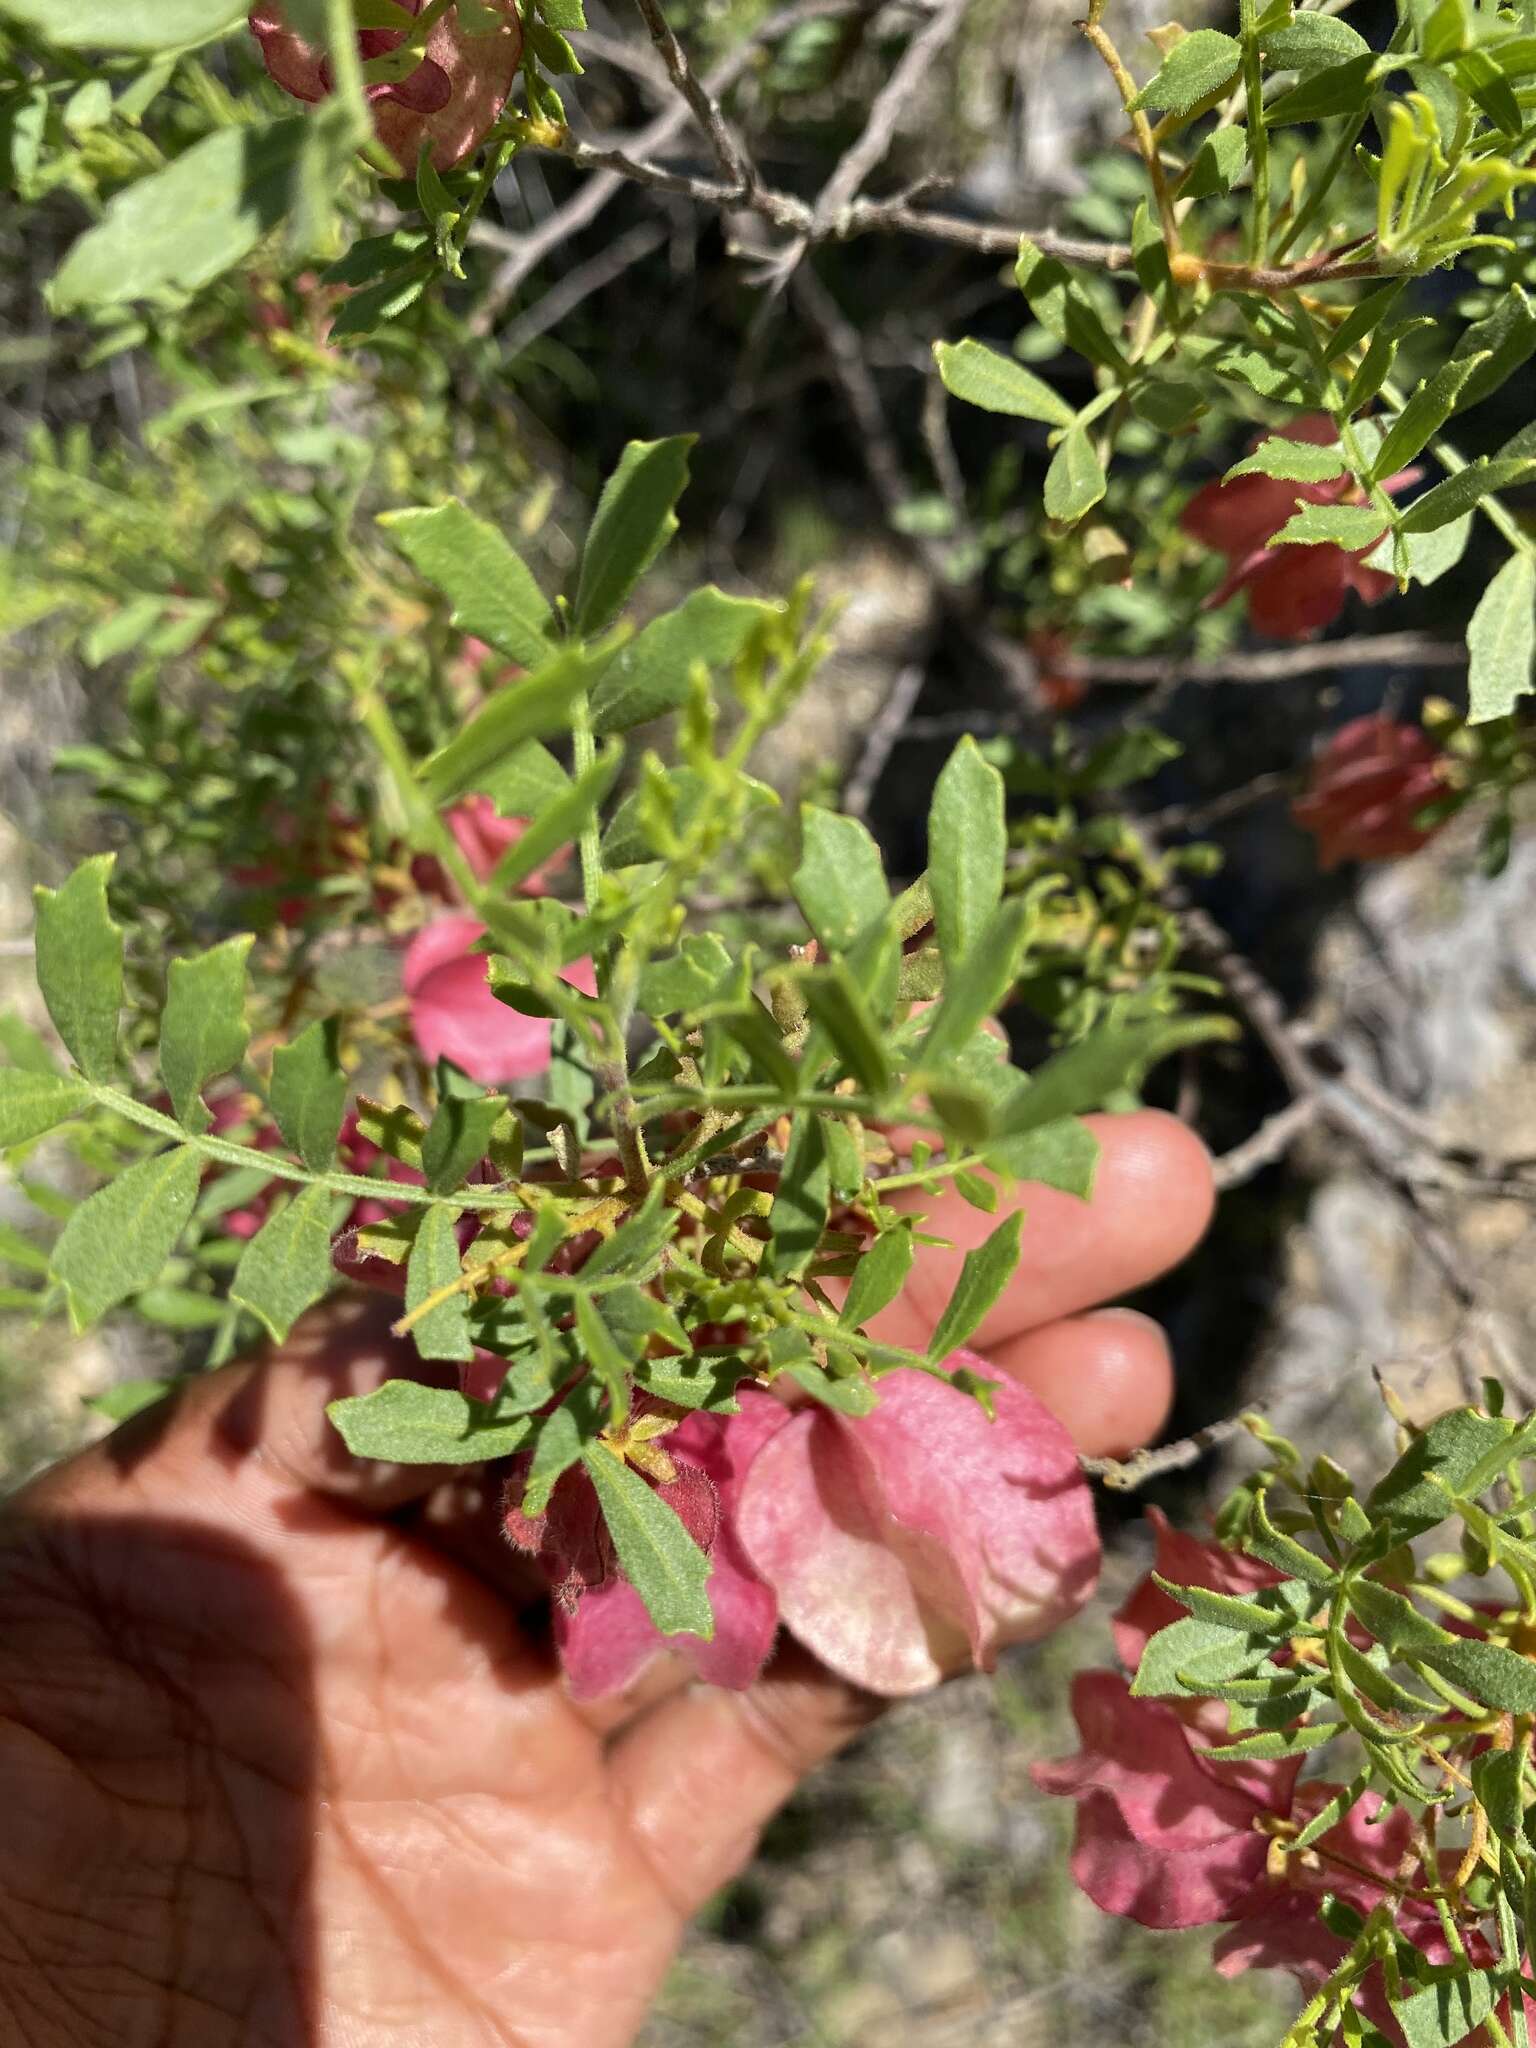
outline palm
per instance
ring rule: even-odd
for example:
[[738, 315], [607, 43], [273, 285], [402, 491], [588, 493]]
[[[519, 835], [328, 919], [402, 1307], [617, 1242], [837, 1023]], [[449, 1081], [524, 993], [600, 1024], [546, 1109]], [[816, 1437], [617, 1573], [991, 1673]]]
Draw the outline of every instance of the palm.
[[[39, 1900], [27, 1828], [0, 1838], [0, 1894], [17, 1904], [8, 1948], [35, 1955], [61, 1919], [114, 1932], [115, 2011], [102, 2035], [125, 2047], [180, 2038], [175, 2021], [199, 2014], [198, 2043], [410, 2043], [412, 2048], [549, 2040], [558, 2026], [591, 2048], [630, 2040], [692, 1901], [670, 1898], [610, 1774], [603, 1737], [571, 1707], [502, 1598], [419, 1536], [317, 1504], [293, 1536], [281, 1578], [237, 1537], [171, 1521], [95, 1523], [31, 1533], [0, 1603], [0, 1700], [10, 1721], [0, 1767], [13, 1784], [35, 1773], [57, 1859]], [[213, 1982], [188, 1972], [198, 1954], [216, 1959]]]
[[[632, 2040], [689, 1912], [744, 1862], [766, 1817], [871, 1709], [790, 1646], [745, 1695], [685, 1687], [665, 1664], [653, 1667], [640, 1696], [578, 1711], [519, 1617], [518, 1569], [475, 1482], [349, 1460], [323, 1416], [328, 1397], [362, 1390], [405, 1363], [367, 1311], [314, 1316], [268, 1361], [219, 1373], [26, 1490], [0, 1536], [0, 2036], [35, 2048], [511, 2048], [622, 2048]], [[1099, 1185], [1091, 1207], [1034, 1189], [1025, 1261], [979, 1335], [995, 1362], [1037, 1388], [1089, 1450], [1121, 1450], [1155, 1429], [1166, 1402], [1169, 1369], [1161, 1338], [1140, 1319], [1078, 1313], [1103, 1295], [1139, 1285], [1190, 1247], [1209, 1213], [1209, 1173], [1199, 1148], [1167, 1118], [1105, 1119]], [[895, 1342], [924, 1341], [961, 1254], [927, 1248], [880, 1326]], [[953, 1200], [931, 1219], [963, 1246], [993, 1221]]]

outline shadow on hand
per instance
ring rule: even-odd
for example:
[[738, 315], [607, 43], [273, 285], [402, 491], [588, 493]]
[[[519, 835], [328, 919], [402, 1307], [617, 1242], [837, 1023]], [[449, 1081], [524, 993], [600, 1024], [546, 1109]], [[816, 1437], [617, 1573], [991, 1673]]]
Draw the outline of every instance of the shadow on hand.
[[0, 1539], [0, 2001], [0, 2037], [52, 2048], [87, 2037], [123, 2048], [153, 2048], [173, 2038], [188, 2048], [310, 2048], [319, 2040], [315, 1935], [310, 1896], [318, 1734], [309, 1625], [272, 1567], [236, 1536], [163, 1517], [55, 1517], [13, 1515]]

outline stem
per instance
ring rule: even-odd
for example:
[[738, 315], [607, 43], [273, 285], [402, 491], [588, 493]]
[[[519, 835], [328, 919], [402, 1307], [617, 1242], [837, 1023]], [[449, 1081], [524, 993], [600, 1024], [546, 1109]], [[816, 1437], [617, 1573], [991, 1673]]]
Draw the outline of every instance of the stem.
[[1263, 98], [1263, 76], [1261, 55], [1256, 35], [1255, 0], [1240, 0], [1240, 23], [1250, 160], [1252, 167], [1253, 200], [1247, 240], [1251, 260], [1261, 264], [1265, 261], [1270, 231], [1270, 157]]
[[[599, 828], [595, 812], [588, 816], [581, 830], [579, 845], [584, 898], [588, 911], [596, 909], [602, 874]], [[572, 715], [573, 763], [574, 776], [577, 780], [593, 766], [595, 759], [595, 743], [588, 700], [584, 692], [577, 696]]]
[[1177, 216], [1162, 165], [1158, 142], [1145, 112], [1131, 110], [1139, 91], [1109, 33], [1101, 26], [1105, 0], [1092, 0], [1089, 16], [1081, 26], [1086, 39], [1108, 68], [1119, 92], [1150, 181], [1170, 259], [1181, 249]]
[[322, 1185], [338, 1193], [417, 1206], [443, 1206], [459, 1211], [469, 1208], [482, 1212], [527, 1210], [552, 1190], [516, 1182], [501, 1188], [470, 1189], [442, 1195], [414, 1185], [345, 1172], [315, 1171], [296, 1163], [230, 1140], [189, 1132], [171, 1118], [109, 1085], [91, 1084], [92, 1097], [101, 1108], [224, 1164], [256, 1169], [272, 1179], [307, 1185]]

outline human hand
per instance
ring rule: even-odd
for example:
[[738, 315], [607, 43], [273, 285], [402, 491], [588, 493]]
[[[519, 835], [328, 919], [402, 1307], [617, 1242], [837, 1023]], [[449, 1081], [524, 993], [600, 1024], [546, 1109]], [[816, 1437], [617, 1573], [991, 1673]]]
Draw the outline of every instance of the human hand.
[[[6, 2039], [38, 2048], [622, 2048], [634, 2038], [690, 1914], [750, 1858], [759, 1828], [801, 1779], [879, 1710], [788, 1643], [746, 1694], [694, 1688], [663, 1658], [633, 1695], [576, 1708], [525, 1613], [534, 1583], [497, 1533], [498, 1479], [355, 1462], [325, 1419], [324, 1405], [403, 1369], [375, 1303], [319, 1310], [268, 1357], [211, 1375], [30, 1486], [10, 1507], [0, 1539], [0, 2012]], [[1194, 1246], [1210, 1213], [1209, 1165], [1197, 1141], [1171, 1118], [1144, 1112], [1093, 1121], [1104, 1147], [1093, 1202], [1027, 1189], [1023, 1260], [973, 1343], [1053, 1408], [1085, 1452], [1122, 1452], [1157, 1432], [1172, 1384], [1164, 1339], [1145, 1318], [1091, 1305], [1144, 1284]], [[922, 1251], [905, 1294], [878, 1325], [891, 1341], [924, 1343], [962, 1252], [996, 1224], [952, 1197], [928, 1204], [929, 1225], [960, 1249]]]

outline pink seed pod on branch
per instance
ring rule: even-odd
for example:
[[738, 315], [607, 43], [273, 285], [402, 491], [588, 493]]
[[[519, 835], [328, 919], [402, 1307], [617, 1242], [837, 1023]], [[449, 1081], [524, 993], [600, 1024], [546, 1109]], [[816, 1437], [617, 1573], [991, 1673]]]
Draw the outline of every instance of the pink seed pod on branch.
[[[367, 87], [377, 137], [407, 175], [413, 172], [423, 143], [430, 144], [432, 164], [440, 171], [450, 170], [471, 154], [499, 118], [517, 75], [524, 42], [515, 0], [489, 0], [505, 21], [496, 29], [470, 34], [454, 4], [430, 27], [419, 63], [399, 80], [374, 82]], [[295, 32], [278, 0], [262, 0], [248, 18], [270, 76], [285, 92], [302, 101], [318, 104], [335, 89], [330, 64], [324, 53]], [[406, 42], [406, 30], [365, 28], [357, 37], [364, 63], [392, 54]], [[404, 13], [416, 16], [422, 11], [423, 0], [397, 0]]]
[[1422, 729], [1377, 713], [1351, 720], [1331, 736], [1314, 760], [1306, 792], [1293, 804], [1294, 819], [1316, 837], [1322, 867], [1331, 868], [1347, 860], [1374, 860], [1409, 854], [1426, 844], [1441, 827], [1418, 822], [1426, 806], [1447, 791], [1444, 756]]

